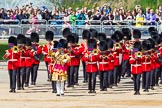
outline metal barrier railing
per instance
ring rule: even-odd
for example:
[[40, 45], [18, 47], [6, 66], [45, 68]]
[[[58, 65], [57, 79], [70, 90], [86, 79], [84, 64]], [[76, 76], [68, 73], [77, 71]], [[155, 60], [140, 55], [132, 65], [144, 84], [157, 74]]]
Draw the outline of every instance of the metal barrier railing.
[[[16, 36], [17, 34], [22, 33], [26, 35], [30, 35], [32, 31], [33, 32], [37, 32], [40, 36], [42, 38], [46, 37], [44, 36], [46, 31], [49, 30], [53, 31], [54, 34], [56, 38], [58, 38], [62, 37], [62, 29], [63, 31], [65, 21], [63, 20], [47, 20], [49, 21], [43, 20], [34, 20], [24, 19], [20, 21], [18, 20], [0, 20], [0, 39], [8, 38], [8, 37], [12, 35]], [[66, 21], [70, 23], [71, 32], [78, 33], [81, 38], [82, 32], [85, 29], [95, 28], [98, 32], [104, 32], [108, 35], [111, 36], [116, 30], [120, 30], [123, 28], [129, 28], [132, 30], [137, 28], [137, 29], [141, 30], [142, 34], [142, 38], [143, 37], [149, 36], [148, 29], [150, 26], [156, 27], [159, 32], [159, 34], [162, 30], [162, 25], [161, 25], [158, 23], [154, 22], [154, 23], [152, 26], [150, 22], [144, 21], [140, 21], [141, 25], [138, 25], [136, 24], [140, 22], [138, 21], [131, 21], [133, 20], [122, 21], [104, 20], [105, 21], [95, 20], [78, 20], [74, 21]], [[81, 23], [78, 23], [79, 22]]]

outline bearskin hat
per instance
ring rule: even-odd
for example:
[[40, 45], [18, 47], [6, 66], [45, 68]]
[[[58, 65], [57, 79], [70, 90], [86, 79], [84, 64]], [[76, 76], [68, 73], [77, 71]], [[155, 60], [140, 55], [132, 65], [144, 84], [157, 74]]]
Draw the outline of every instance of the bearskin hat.
[[154, 27], [150, 27], [149, 26], [148, 31], [151, 36], [152, 37], [159, 34], [158, 33], [158, 32], [156, 28]]
[[10, 46], [12, 46], [17, 45], [17, 41], [16, 37], [12, 36], [10, 36], [8, 40], [9, 47]]
[[25, 45], [27, 46], [31, 46], [31, 39], [26, 37], [26, 41]]
[[104, 51], [108, 50], [108, 46], [106, 40], [102, 40], [101, 42], [100, 40], [99, 47], [100, 51]]
[[97, 43], [95, 39], [89, 39], [87, 43], [88, 45], [88, 50], [92, 50], [96, 48], [97, 48]]
[[141, 51], [142, 50], [142, 46], [140, 41], [136, 41], [133, 46], [133, 50], [136, 51]]
[[158, 36], [155, 36], [151, 38], [155, 41], [155, 45], [156, 45], [160, 44], [161, 40], [162, 39]]
[[90, 38], [95, 39], [93, 38], [97, 39], [98, 35], [98, 31], [96, 29], [90, 28], [90, 30], [89, 30], [91, 35]]
[[18, 34], [17, 39], [17, 44], [25, 44], [26, 40], [26, 39], [25, 35], [21, 34]]
[[142, 42], [142, 49], [146, 51], [146, 50], [150, 50], [151, 48], [151, 42], [149, 40], [145, 40], [143, 41]]
[[48, 41], [53, 41], [54, 35], [55, 34], [51, 31], [47, 31], [45, 35], [45, 39]]
[[31, 40], [31, 42], [34, 42], [39, 43], [39, 34], [35, 32], [32, 32], [30, 36]]
[[151, 38], [147, 39], [150, 41], [151, 47], [153, 50], [155, 47], [155, 41]]
[[131, 40], [131, 35], [132, 37], [131, 33], [131, 30], [128, 28], [122, 28], [122, 32], [125, 39], [127, 40]]
[[118, 42], [122, 40], [123, 36], [122, 32], [118, 31], [115, 31], [113, 35], [110, 37], [116, 42]]
[[134, 29], [133, 32], [133, 38], [136, 39], [140, 39], [141, 37], [141, 31], [137, 29]]
[[104, 33], [98, 33], [98, 39], [99, 41], [106, 40], [106, 34]]
[[75, 43], [75, 39], [74, 36], [76, 36], [72, 33], [70, 33], [67, 37], [67, 42], [70, 43]]
[[113, 44], [114, 44], [113, 40], [111, 38], [107, 38], [106, 40], [108, 48], [109, 50], [109, 48], [113, 48]]
[[63, 48], [67, 48], [67, 40], [63, 39], [60, 39], [59, 42], [60, 43], [62, 44]]
[[84, 39], [88, 39], [86, 40], [90, 39], [90, 37], [91, 35], [89, 30], [85, 29], [86, 30], [83, 30], [82, 34], [82, 38]]
[[63, 31], [63, 37], [67, 38], [67, 36], [71, 33], [70, 28], [65, 28]]
[[74, 34], [74, 38], [76, 45], [79, 41], [79, 35], [77, 33], [72, 33]]

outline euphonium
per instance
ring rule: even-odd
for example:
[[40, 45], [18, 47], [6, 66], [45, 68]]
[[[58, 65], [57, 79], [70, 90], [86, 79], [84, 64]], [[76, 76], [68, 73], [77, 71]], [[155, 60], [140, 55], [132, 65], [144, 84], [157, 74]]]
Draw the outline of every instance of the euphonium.
[[16, 46], [13, 46], [12, 49], [13, 53], [17, 53], [21, 50]]
[[98, 49], [94, 49], [92, 52], [92, 54], [96, 55], [100, 52], [99, 51]]
[[142, 52], [141, 51], [137, 51], [139, 52], [135, 52], [137, 53], [135, 54], [137, 58], [141, 58], [142, 56]]

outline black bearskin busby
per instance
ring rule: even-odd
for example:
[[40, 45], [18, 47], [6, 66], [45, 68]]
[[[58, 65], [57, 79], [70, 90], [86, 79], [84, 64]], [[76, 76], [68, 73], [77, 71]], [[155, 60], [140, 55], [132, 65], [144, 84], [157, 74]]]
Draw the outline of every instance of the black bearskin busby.
[[162, 39], [158, 36], [155, 36], [151, 38], [155, 41], [155, 45], [156, 45], [160, 44], [161, 40]]
[[26, 37], [26, 41], [25, 46], [31, 46], [31, 39]]
[[133, 38], [136, 39], [140, 39], [141, 37], [141, 31], [137, 29], [134, 29], [133, 32]]
[[90, 38], [95, 39], [97, 39], [98, 35], [98, 31], [96, 29], [90, 28], [90, 30], [89, 30], [91, 35]]
[[98, 39], [99, 41], [106, 40], [106, 34], [104, 33], [98, 33]]
[[39, 34], [35, 32], [32, 32], [30, 36], [31, 42], [39, 43]]
[[147, 51], [151, 49], [151, 42], [149, 40], [146, 40], [142, 41], [142, 49], [145, 51]]
[[75, 39], [74, 36], [76, 36], [72, 33], [70, 33], [67, 37], [67, 42], [70, 43], [75, 43]]
[[53, 41], [54, 37], [54, 33], [51, 31], [47, 31], [45, 35], [45, 39], [48, 41]]
[[152, 50], [153, 49], [155, 48], [155, 41], [151, 38], [147, 39], [149, 40], [151, 45], [150, 44]]
[[154, 27], [150, 27], [149, 26], [148, 31], [151, 36], [152, 37], [159, 34], [158, 33], [158, 32], [156, 28]]
[[142, 46], [140, 41], [136, 41], [133, 46], [133, 52], [141, 51], [142, 50]]
[[89, 39], [87, 43], [88, 45], [88, 50], [91, 51], [92, 51], [92, 50], [97, 48], [97, 43], [95, 39]]
[[26, 43], [26, 39], [25, 35], [21, 34], [18, 34], [17, 39], [17, 44], [25, 44]]
[[90, 39], [90, 37], [91, 35], [89, 30], [85, 29], [86, 30], [83, 30], [82, 34], [82, 38], [84, 39], [88, 39], [86, 40]]
[[60, 38], [59, 43], [61, 43], [63, 48], [67, 48], [67, 44], [68, 44], [67, 40], [63, 39], [61, 39]]
[[112, 41], [119, 42], [121, 41], [123, 37], [123, 33], [119, 31], [115, 31], [113, 35], [110, 37], [114, 40]]
[[79, 35], [77, 33], [73, 33], [74, 35], [74, 40], [77, 45], [79, 41]]
[[12, 36], [10, 36], [8, 40], [8, 45], [11, 47], [15, 45], [17, 45], [17, 41], [16, 37]]
[[100, 51], [104, 51], [108, 50], [108, 46], [106, 40], [102, 40], [101, 42], [100, 40], [99, 47]]
[[112, 49], [114, 45], [113, 46], [114, 43], [112, 39], [111, 38], [107, 38], [106, 40], [108, 48], [108, 49]]
[[131, 40], [131, 35], [132, 37], [131, 32], [132, 31], [128, 28], [122, 28], [122, 32], [124, 37], [123, 38], [127, 40]]
[[63, 37], [66, 38], [67, 38], [67, 36], [71, 33], [70, 28], [65, 28], [63, 31]]

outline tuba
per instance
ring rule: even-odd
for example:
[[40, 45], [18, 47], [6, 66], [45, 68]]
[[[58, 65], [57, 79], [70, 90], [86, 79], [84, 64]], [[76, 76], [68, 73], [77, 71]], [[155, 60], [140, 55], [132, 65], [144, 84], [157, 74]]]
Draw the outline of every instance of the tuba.
[[140, 51], [136, 52], [135, 56], [138, 58], [141, 58], [142, 57], [142, 53], [143, 52]]
[[13, 46], [11, 49], [13, 53], [18, 53], [20, 50], [17, 46]]

